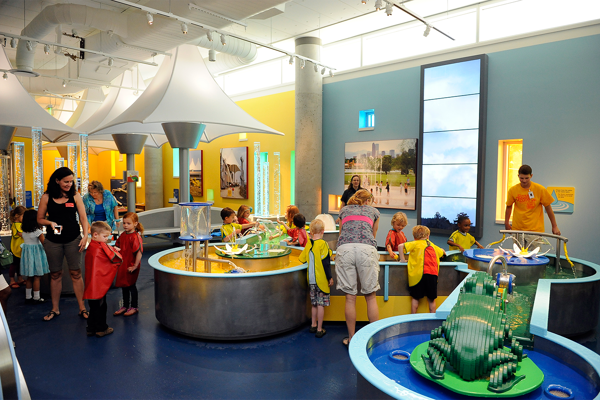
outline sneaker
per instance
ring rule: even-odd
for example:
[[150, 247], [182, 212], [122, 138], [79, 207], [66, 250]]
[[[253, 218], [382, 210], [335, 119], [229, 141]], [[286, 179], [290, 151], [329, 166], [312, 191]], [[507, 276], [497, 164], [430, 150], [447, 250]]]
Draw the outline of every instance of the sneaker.
[[138, 313], [138, 308], [132, 308], [134, 307], [130, 308], [124, 313], [124, 316], [130, 316], [135, 314]]
[[320, 330], [322, 331], [317, 331], [315, 336], [318, 338], [322, 338], [326, 333], [326, 330], [324, 329]]
[[42, 298], [37, 299], [33, 298], [28, 298], [30, 299], [25, 299], [25, 302], [28, 304], [38, 304], [43, 303], [46, 301]]
[[103, 337], [110, 334], [114, 332], [114, 329], [110, 327], [109, 327], [104, 331], [100, 332], [96, 332], [96, 336], [101, 337]]
[[309, 330], [310, 333], [316, 333], [317, 331], [317, 326], [311, 326]]
[[128, 309], [124, 307], [121, 307], [121, 308], [116, 311], [115, 311], [113, 315], [116, 316], [122, 315], [126, 313], [127, 310], [128, 312]]

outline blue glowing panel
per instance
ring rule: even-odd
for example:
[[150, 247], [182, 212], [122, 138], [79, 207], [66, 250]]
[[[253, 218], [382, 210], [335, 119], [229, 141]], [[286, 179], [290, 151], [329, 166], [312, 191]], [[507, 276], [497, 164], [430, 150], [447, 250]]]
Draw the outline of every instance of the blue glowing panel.
[[469, 163], [478, 163], [478, 154], [479, 130], [470, 130], [468, 131], [455, 131], [423, 133], [423, 164], [446, 164]]
[[480, 93], [480, 70], [481, 60], [478, 59], [459, 63], [455, 63], [426, 69], [424, 73], [425, 82], [424, 89], [424, 100], [434, 99]]
[[424, 132], [444, 131], [453, 130], [476, 129], [479, 127], [479, 94], [473, 95], [425, 101], [424, 103], [423, 128]]
[[445, 229], [456, 229], [454, 223], [459, 213], [466, 213], [470, 218], [472, 225], [476, 225], [476, 207], [477, 199], [435, 198], [422, 196], [421, 208], [421, 224], [430, 228]]
[[435, 196], [465, 198], [476, 198], [477, 188], [477, 164], [463, 164], [461, 165], [423, 165], [422, 173], [423, 179], [422, 196]]

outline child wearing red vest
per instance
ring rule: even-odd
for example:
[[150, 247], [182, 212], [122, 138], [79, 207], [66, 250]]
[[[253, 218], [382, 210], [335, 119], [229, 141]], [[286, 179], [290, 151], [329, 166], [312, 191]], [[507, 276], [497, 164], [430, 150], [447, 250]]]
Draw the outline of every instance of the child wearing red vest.
[[121, 255], [112, 247], [107, 244], [111, 235], [112, 230], [106, 222], [102, 221], [97, 221], [92, 224], [91, 229], [92, 240], [88, 246], [85, 258], [85, 289], [83, 298], [88, 300], [90, 311], [87, 321], [87, 335], [102, 337], [114, 332], [113, 328], [109, 327], [106, 322], [107, 306], [106, 299], [106, 295], [115, 277], [118, 267], [122, 261]]
[[416, 313], [420, 299], [427, 295], [430, 313], [435, 313], [436, 309], [435, 299], [437, 298], [437, 281], [439, 270], [439, 258], [445, 255], [445, 251], [429, 241], [430, 231], [426, 226], [418, 225], [413, 228], [413, 233], [414, 241], [400, 244], [398, 250], [402, 262], [406, 262], [404, 255], [404, 248], [409, 253], [409, 257], [407, 267], [409, 288], [409, 292], [411, 296], [411, 313]]

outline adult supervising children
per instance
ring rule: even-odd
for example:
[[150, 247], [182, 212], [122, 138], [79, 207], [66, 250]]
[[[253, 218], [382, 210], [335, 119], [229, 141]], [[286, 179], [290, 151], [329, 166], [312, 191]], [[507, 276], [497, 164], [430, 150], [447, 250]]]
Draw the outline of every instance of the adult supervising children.
[[[505, 216], [505, 230], [518, 230], [536, 232], [545, 232], [544, 223], [543, 208], [545, 208], [552, 226], [552, 233], [556, 235], [562, 235], [557, 225], [554, 213], [550, 205], [553, 201], [552, 197], [545, 188], [541, 185], [531, 181], [532, 175], [532, 168], [528, 165], [522, 165], [518, 171], [520, 183], [510, 188], [508, 192], [507, 197]], [[513, 208], [514, 203], [514, 210], [512, 226], [509, 221]]]
[[73, 285], [73, 289], [79, 305], [79, 316], [86, 319], [89, 315], [83, 299], [84, 285], [81, 274], [81, 253], [85, 248], [88, 237], [82, 237], [77, 215], [85, 233], [88, 233], [88, 222], [82, 198], [75, 189], [73, 172], [68, 167], [62, 167], [54, 171], [48, 182], [47, 189], [39, 203], [37, 218], [39, 225], [44, 225], [48, 227], [44, 247], [48, 260], [51, 277], [51, 288], [52, 309], [43, 319], [49, 321], [60, 315], [59, 302], [62, 289], [62, 272], [63, 260], [66, 256]]

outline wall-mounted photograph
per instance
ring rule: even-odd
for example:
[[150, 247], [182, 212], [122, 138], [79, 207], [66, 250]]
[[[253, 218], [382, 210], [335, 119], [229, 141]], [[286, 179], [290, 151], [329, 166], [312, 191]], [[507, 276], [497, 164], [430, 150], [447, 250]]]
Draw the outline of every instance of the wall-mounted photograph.
[[400, 140], [391, 140], [345, 143], [345, 185], [346, 189], [351, 182], [352, 176], [357, 175], [361, 178], [361, 187], [371, 192], [374, 197], [373, 207], [397, 209], [415, 210], [416, 198], [417, 139], [404, 139]]
[[220, 155], [220, 187], [221, 197], [225, 198], [244, 199], [248, 199], [248, 147], [238, 147], [236, 148], [222, 148]]
[[202, 170], [203, 160], [203, 155], [202, 150], [191, 150], [189, 153], [190, 194], [194, 197], [203, 197], [203, 174]]

